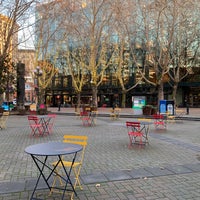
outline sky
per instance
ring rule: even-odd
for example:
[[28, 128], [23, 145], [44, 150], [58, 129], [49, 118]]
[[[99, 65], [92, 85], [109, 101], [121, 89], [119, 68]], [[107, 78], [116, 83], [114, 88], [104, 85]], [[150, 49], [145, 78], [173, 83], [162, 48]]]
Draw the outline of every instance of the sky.
[[[19, 47], [21, 49], [33, 49], [34, 47], [34, 33], [33, 35], [34, 30], [34, 26], [35, 16], [34, 12], [35, 4], [32, 4], [32, 5], [28, 11], [21, 16], [20, 17], [18, 20], [17, 22], [20, 28], [19, 27], [18, 39], [20, 44]], [[13, 18], [13, 13], [15, 13], [14, 10], [16, 6], [16, 0], [0, 0], [0, 14], [4, 15], [8, 17]], [[26, 2], [23, 0], [18, 0], [23, 4]], [[21, 15], [20, 11], [18, 10], [20, 14]], [[31, 2], [28, 0], [27, 0], [27, 1]]]

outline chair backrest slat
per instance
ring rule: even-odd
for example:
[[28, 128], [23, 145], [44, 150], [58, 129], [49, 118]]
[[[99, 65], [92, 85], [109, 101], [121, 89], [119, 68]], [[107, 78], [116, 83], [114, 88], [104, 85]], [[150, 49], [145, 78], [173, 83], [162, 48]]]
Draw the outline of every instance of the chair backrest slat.
[[77, 144], [84, 146], [88, 145], [87, 144], [87, 140], [88, 138], [89, 137], [85, 136], [71, 135], [64, 135], [63, 140], [63, 142]]
[[127, 126], [128, 133], [133, 132], [139, 132], [140, 130], [140, 122], [133, 122], [127, 121], [126, 124], [126, 128]]
[[127, 128], [128, 126], [135, 127], [140, 127], [140, 122], [131, 122], [127, 121], [126, 124]]
[[81, 145], [83, 147], [82, 152], [80, 157], [80, 161], [82, 164], [84, 157], [85, 151], [87, 144], [88, 137], [87, 136], [79, 135], [81, 136], [77, 135], [64, 135], [63, 138], [63, 142], [75, 144]]
[[164, 116], [160, 114], [154, 114], [153, 117], [155, 120], [162, 119], [164, 118]]
[[30, 124], [38, 124], [39, 122], [39, 118], [37, 116], [33, 115], [28, 115], [28, 120]]

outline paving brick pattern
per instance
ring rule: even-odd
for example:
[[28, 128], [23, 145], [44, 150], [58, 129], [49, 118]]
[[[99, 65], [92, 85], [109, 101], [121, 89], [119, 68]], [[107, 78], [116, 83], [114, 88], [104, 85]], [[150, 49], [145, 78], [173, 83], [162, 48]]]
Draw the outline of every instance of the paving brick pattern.
[[[61, 141], [64, 134], [88, 135], [89, 139], [81, 175], [84, 190], [77, 190], [78, 195], [75, 199], [86, 200], [98, 200], [102, 199], [115, 200], [135, 199], [139, 200], [162, 199], [164, 200], [191, 199], [195, 200], [200, 199], [200, 138], [199, 130], [200, 126], [198, 121], [184, 120], [180, 123], [172, 123], [168, 124], [167, 130], [156, 130], [152, 124], [150, 128], [149, 145], [143, 146], [135, 146], [131, 149], [128, 149], [128, 139], [125, 121], [132, 120], [134, 116], [130, 115], [130, 118], [124, 118], [121, 116], [119, 120], [112, 120], [108, 117], [98, 117], [96, 126], [90, 127], [83, 127], [81, 120], [74, 116], [65, 115], [65, 110], [61, 108], [61, 113], [57, 114], [56, 125], [52, 134], [44, 137], [30, 137], [30, 130], [28, 126], [27, 116], [19, 116], [13, 115], [9, 117], [8, 128], [0, 131], [0, 200], [25, 200], [29, 199], [38, 174], [36, 167], [30, 156], [23, 151], [29, 145], [50, 141]], [[44, 190], [45, 185], [41, 181], [40, 186], [41, 190], [36, 193], [39, 199], [59, 199], [61, 194], [54, 194], [50, 196], [48, 190]], [[70, 199], [67, 195], [65, 199]], [[195, 117], [199, 114], [196, 112]]]

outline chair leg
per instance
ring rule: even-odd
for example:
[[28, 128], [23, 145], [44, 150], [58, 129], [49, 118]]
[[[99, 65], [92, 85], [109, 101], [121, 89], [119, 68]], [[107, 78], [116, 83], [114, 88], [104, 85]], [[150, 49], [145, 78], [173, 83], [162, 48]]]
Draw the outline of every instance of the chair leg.
[[80, 167], [81, 167], [80, 165], [78, 171], [74, 166], [73, 171], [75, 176], [75, 180], [74, 187], [78, 186], [79, 188], [80, 186], [81, 191], [83, 189], [82, 185], [81, 185], [79, 176], [80, 174]]
[[128, 148], [131, 148], [132, 146], [133, 140], [133, 136], [131, 135], [129, 135], [129, 143]]
[[[74, 189], [76, 189], [76, 187], [79, 187], [81, 191], [82, 189], [83, 191], [83, 188], [80, 181], [80, 171], [82, 166], [80, 164], [77, 168], [75, 167], [73, 168], [73, 172], [75, 176], [75, 181], [73, 187], [74, 185]], [[74, 194], [74, 192], [72, 192], [71, 196], [71, 200], [73, 200]]]
[[33, 127], [31, 127], [31, 136], [34, 136], [35, 134], [35, 128]]
[[[79, 177], [80, 173], [80, 169], [81, 167], [80, 165], [78, 171], [74, 166], [73, 170], [75, 178], [75, 181], [73, 187], [74, 185], [74, 189], [76, 189], [76, 187], [79, 187], [82, 191], [83, 189], [83, 188], [80, 181]], [[57, 175], [54, 176], [56, 177], [54, 177], [51, 190], [49, 194], [50, 196], [54, 191], [56, 192], [58, 193], [61, 192], [55, 189], [55, 190], [52, 188], [55, 187], [57, 182], [58, 182], [59, 186], [64, 186], [62, 179]], [[73, 200], [74, 194], [74, 192], [72, 192], [71, 196], [71, 200]], [[56, 172], [57, 173], [58, 173], [57, 169]]]
[[[60, 186], [64, 186], [63, 182], [61, 178], [62, 177], [60, 177], [57, 175], [55, 175], [53, 180], [52, 187], [49, 194], [50, 196], [54, 191], [58, 193], [62, 193], [58, 190], [52, 188], [55, 187], [58, 180]], [[56, 173], [58, 173], [58, 170], [55, 170]]]
[[88, 119], [84, 119], [82, 120], [83, 122], [83, 126], [90, 126], [91, 124], [90, 120]]

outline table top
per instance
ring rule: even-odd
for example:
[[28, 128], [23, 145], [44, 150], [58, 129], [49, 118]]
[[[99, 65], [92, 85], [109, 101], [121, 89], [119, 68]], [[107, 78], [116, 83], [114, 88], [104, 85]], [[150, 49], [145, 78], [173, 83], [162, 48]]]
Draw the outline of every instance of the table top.
[[51, 118], [51, 116], [47, 115], [37, 115], [38, 118]]
[[149, 125], [153, 124], [153, 122], [149, 121], [140, 121], [140, 124], [143, 125]]
[[25, 148], [25, 152], [32, 155], [43, 156], [56, 156], [61, 155], [72, 154], [78, 152], [82, 150], [82, 146], [77, 144], [66, 143], [60, 142], [48, 142], [46, 143], [42, 143], [29, 146]]

